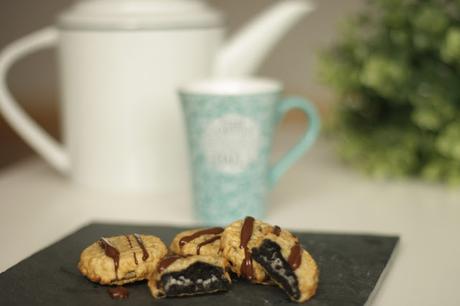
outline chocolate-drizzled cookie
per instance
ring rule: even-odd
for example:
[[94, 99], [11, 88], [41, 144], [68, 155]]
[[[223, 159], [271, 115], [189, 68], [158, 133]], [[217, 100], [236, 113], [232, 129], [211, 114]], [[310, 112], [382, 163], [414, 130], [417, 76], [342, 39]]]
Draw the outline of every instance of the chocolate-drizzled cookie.
[[221, 235], [224, 229], [220, 227], [211, 227], [213, 228], [197, 229], [189, 230], [182, 232], [175, 236], [170, 246], [170, 250], [175, 254], [180, 255], [209, 255], [220, 256]]
[[222, 252], [232, 270], [239, 276], [257, 283], [267, 283], [274, 282], [285, 291], [292, 300], [298, 302], [306, 301], [315, 294], [317, 286], [319, 273], [315, 262], [308, 252], [304, 250], [295, 236], [289, 232], [277, 226], [273, 226], [250, 217], [237, 221], [228, 226], [223, 233], [221, 242]]
[[152, 274], [149, 280], [148, 285], [154, 298], [169, 297], [186, 296], [206, 294], [221, 291], [226, 291], [230, 288], [231, 280], [225, 269], [224, 259], [222, 257], [205, 255], [196, 255], [186, 256], [172, 255], [164, 258], [159, 262], [156, 273]]
[[102, 238], [85, 249], [81, 254], [78, 266], [80, 272], [92, 281], [105, 285], [118, 285], [146, 279], [155, 270], [160, 259], [167, 254], [167, 248], [163, 242], [157, 237], [149, 235], [145, 235], [133, 234], [106, 238]]

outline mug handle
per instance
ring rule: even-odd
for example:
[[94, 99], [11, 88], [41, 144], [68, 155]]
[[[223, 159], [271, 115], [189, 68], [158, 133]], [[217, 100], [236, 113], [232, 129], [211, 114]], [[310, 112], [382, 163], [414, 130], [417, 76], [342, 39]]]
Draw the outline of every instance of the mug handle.
[[315, 107], [310, 101], [299, 97], [289, 97], [281, 100], [281, 101], [277, 106], [275, 118], [275, 122], [278, 124], [287, 112], [293, 109], [299, 109], [309, 118], [309, 126], [298, 143], [283, 156], [269, 171], [268, 178], [269, 186], [272, 187], [276, 184], [282, 175], [307, 151], [311, 148], [319, 133], [320, 127], [320, 120]]
[[27, 114], [24, 111], [14, 99], [8, 88], [6, 78], [10, 67], [17, 61], [30, 54], [39, 50], [55, 46], [58, 39], [58, 30], [54, 27], [47, 27], [26, 36], [12, 43], [3, 50], [0, 54], [0, 111], [6, 120], [25, 141], [33, 148], [47, 161], [58, 170], [62, 172], [66, 172], [70, 169], [70, 164], [68, 156], [63, 147], [54, 139]]

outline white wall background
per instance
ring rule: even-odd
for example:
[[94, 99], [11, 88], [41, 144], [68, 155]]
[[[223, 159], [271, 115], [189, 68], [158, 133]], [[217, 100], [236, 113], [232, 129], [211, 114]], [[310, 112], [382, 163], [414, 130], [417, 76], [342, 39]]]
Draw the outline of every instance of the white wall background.
[[[271, 54], [260, 70], [259, 74], [280, 79], [284, 82], [289, 93], [305, 94], [315, 99], [322, 101], [329, 99], [328, 90], [320, 85], [315, 78], [315, 66], [317, 56], [321, 49], [334, 41], [340, 23], [346, 16], [362, 7], [365, 0], [314, 0], [318, 9], [305, 19], [291, 32], [284, 38], [280, 44]], [[21, 102], [29, 107], [40, 106], [53, 106], [58, 99], [56, 68], [53, 51], [44, 51], [17, 64], [13, 69], [10, 75], [10, 87]], [[0, 0], [0, 48], [4, 47], [7, 43], [48, 24], [53, 23], [54, 17], [73, 2], [72, 0]], [[275, 2], [275, 0], [209, 0], [210, 4], [226, 12], [229, 20], [229, 35], [257, 13]]]

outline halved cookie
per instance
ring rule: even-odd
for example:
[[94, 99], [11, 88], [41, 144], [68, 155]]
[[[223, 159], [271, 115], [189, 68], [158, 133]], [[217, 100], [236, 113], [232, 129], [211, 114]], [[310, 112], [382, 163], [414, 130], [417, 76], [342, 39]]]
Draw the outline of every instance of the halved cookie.
[[106, 238], [102, 238], [85, 249], [81, 254], [78, 266], [80, 272], [92, 281], [105, 285], [118, 285], [146, 279], [155, 270], [160, 259], [164, 257], [167, 253], [167, 248], [163, 242], [157, 237], [149, 235], [132, 234], [134, 235], [125, 235]]
[[284, 290], [291, 300], [298, 302], [303, 302], [311, 298], [315, 293], [317, 288], [319, 276], [319, 271], [315, 262], [308, 252], [303, 249], [296, 237], [288, 234], [278, 236], [272, 233], [267, 235], [258, 246], [252, 248], [252, 257], [264, 270], [275, 283]]
[[315, 294], [318, 282], [319, 271], [315, 262], [308, 252], [304, 250], [295, 236], [288, 231], [255, 219], [250, 216], [229, 225], [223, 233], [221, 242], [222, 252], [230, 267], [238, 276], [248, 279], [253, 282], [267, 284], [274, 282], [285, 291], [292, 300], [298, 302], [306, 301]]
[[156, 273], [152, 274], [149, 280], [148, 285], [154, 298], [198, 295], [212, 293], [220, 291], [226, 291], [230, 288], [231, 280], [225, 269], [225, 261], [222, 257], [214, 256], [202, 255], [184, 256], [172, 255], [162, 259], [158, 265]]

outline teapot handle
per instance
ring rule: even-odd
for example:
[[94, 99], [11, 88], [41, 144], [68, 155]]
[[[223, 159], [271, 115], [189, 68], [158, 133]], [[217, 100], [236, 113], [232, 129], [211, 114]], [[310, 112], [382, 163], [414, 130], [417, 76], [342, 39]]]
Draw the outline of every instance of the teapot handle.
[[27, 114], [14, 99], [7, 86], [7, 74], [11, 66], [17, 61], [30, 54], [39, 50], [55, 46], [58, 39], [58, 30], [54, 27], [46, 27], [22, 38], [12, 43], [0, 52], [0, 111], [8, 122], [22, 138], [46, 160], [60, 172], [66, 172], [70, 169], [70, 164], [68, 156], [63, 147], [54, 139]]

